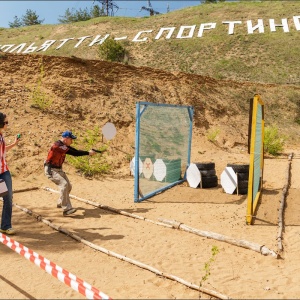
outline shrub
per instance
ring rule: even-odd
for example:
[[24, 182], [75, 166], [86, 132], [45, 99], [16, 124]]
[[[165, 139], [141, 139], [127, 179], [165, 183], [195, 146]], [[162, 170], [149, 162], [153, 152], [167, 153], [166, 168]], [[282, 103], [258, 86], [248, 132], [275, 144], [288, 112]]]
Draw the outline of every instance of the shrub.
[[51, 106], [52, 100], [42, 91], [41, 90], [39, 84], [32, 92], [31, 96], [32, 102], [32, 107], [44, 110]]
[[280, 135], [278, 131], [278, 128], [274, 126], [267, 126], [269, 127], [265, 127], [264, 136], [264, 149], [265, 153], [268, 153], [272, 155], [277, 155], [281, 152], [283, 151], [286, 138], [286, 137]]
[[212, 128], [210, 129], [209, 129], [206, 135], [207, 138], [210, 142], [215, 143], [216, 143], [217, 139], [218, 134], [219, 136], [220, 130], [221, 129], [216, 128]]
[[115, 41], [113, 38], [108, 38], [110, 39], [106, 39], [103, 44], [102, 43], [99, 47], [98, 53], [100, 57], [105, 59], [106, 60], [112, 61], [123, 62], [126, 55], [126, 51], [124, 47], [122, 46], [120, 42]]
[[42, 83], [42, 79], [44, 74], [44, 68], [42, 63], [41, 65], [40, 72], [40, 76], [38, 80], [36, 88], [32, 91], [31, 96], [32, 103], [32, 107], [44, 110], [51, 106], [52, 102], [52, 100], [48, 97], [46, 93], [41, 90]]
[[[103, 174], [109, 173], [110, 165], [106, 162], [105, 157], [101, 154], [97, 154], [93, 156], [83, 156], [77, 157], [71, 156], [67, 156], [67, 161], [83, 174], [85, 176], [90, 177], [98, 175]], [[100, 150], [104, 150], [108, 147], [106, 145], [99, 148], [97, 146], [101, 141], [101, 136], [99, 127], [95, 127], [95, 128], [91, 130], [87, 130], [83, 139], [79, 139], [82, 149], [86, 149], [89, 150], [96, 147]], [[75, 147], [79, 142], [77, 140], [74, 143]]]

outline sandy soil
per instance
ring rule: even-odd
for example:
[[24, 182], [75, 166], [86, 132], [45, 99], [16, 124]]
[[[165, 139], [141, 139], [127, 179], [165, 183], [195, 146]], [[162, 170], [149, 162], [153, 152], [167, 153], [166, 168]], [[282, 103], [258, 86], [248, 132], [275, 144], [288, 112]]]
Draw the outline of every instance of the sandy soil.
[[[96, 245], [152, 267], [164, 273], [171, 274], [198, 286], [205, 273], [204, 266], [212, 256], [212, 247], [217, 246], [219, 252], [210, 266], [210, 274], [202, 287], [218, 292], [231, 298], [248, 299], [287, 299], [298, 298], [300, 293], [298, 272], [300, 264], [298, 249], [300, 245], [299, 213], [300, 205], [299, 201], [300, 185], [297, 179], [300, 170], [299, 151], [291, 149], [294, 154], [291, 166], [291, 184], [288, 192], [284, 217], [283, 250], [279, 259], [226, 243], [202, 237], [194, 234], [121, 215], [72, 199], [73, 205], [79, 209], [73, 217], [63, 217], [61, 210], [56, 208], [57, 194], [41, 189], [46, 186], [55, 189], [57, 188], [40, 173], [31, 175], [25, 179], [14, 179], [14, 189], [17, 191], [25, 188], [40, 187], [36, 190], [15, 193], [14, 204], [29, 209], [36, 214]], [[158, 222], [159, 218], [174, 220], [194, 228], [226, 235], [238, 240], [242, 239], [265, 246], [274, 251], [278, 251], [277, 239], [278, 229], [278, 212], [282, 195], [282, 191], [287, 179], [288, 159], [286, 154], [276, 159], [265, 158], [264, 189], [254, 225], [246, 225], [245, 220], [247, 200], [246, 195], [232, 195], [224, 193], [221, 186], [209, 189], [193, 189], [186, 184], [182, 184], [141, 203], [133, 203], [133, 178], [129, 175], [121, 179], [106, 178], [101, 181], [85, 179], [75, 174], [70, 166], [64, 167], [73, 184], [72, 195], [86, 199]], [[81, 278], [115, 299], [188, 299], [209, 298], [210, 296], [130, 263], [108, 255], [83, 244], [37, 220], [15, 206], [13, 210], [13, 222], [18, 234], [14, 237], [17, 241]], [[1, 299], [76, 299], [84, 297], [5, 246], [1, 246], [2, 266], [0, 274]], [[248, 155], [244, 153], [216, 151], [213, 155], [218, 177], [228, 162], [247, 161]], [[208, 157], [203, 156], [203, 161], [207, 161]]]

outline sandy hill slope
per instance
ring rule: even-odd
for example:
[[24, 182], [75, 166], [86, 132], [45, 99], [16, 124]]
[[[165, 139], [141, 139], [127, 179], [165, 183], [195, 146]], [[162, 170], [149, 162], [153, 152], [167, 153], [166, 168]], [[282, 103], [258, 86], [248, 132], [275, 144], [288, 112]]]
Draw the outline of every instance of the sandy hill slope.
[[[0, 58], [1, 90], [1, 110], [7, 112], [10, 117], [11, 123], [8, 137], [20, 132], [23, 136], [18, 153], [18, 165], [15, 173], [24, 164], [21, 169], [23, 174], [40, 167], [49, 146], [66, 129], [71, 129], [83, 137], [86, 131], [103, 125], [109, 121], [116, 125], [118, 134], [111, 144], [125, 152], [117, 151], [110, 152], [110, 158], [115, 170], [119, 170], [128, 163], [129, 156], [133, 155], [135, 125], [135, 102], [140, 101], [188, 105], [192, 105], [195, 111], [194, 120], [194, 145], [200, 152], [207, 149], [198, 148], [199, 143], [225, 150], [238, 146], [246, 148], [248, 140], [249, 99], [258, 92], [266, 104], [266, 125], [274, 125], [279, 127], [281, 133], [288, 137], [287, 143], [297, 144], [298, 123], [294, 123], [298, 113], [296, 103], [288, 100], [289, 94], [298, 93], [300, 87], [291, 85], [282, 85], [216, 80], [210, 77], [178, 72], [172, 73], [147, 67], [136, 67], [96, 60], [86, 60], [64, 57], [29, 55], [15, 55], [5, 54]], [[34, 101], [35, 91], [38, 91], [51, 102], [50, 106], [43, 110], [36, 108]], [[208, 142], [207, 131], [216, 129], [220, 131], [216, 145]], [[28, 166], [28, 160], [32, 161], [33, 166]]]

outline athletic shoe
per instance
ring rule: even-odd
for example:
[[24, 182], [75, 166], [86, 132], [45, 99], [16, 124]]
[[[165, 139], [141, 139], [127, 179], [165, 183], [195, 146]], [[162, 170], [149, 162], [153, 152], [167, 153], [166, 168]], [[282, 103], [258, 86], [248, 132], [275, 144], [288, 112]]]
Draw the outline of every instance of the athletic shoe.
[[70, 208], [72, 209], [69, 209], [65, 211], [63, 211], [63, 216], [66, 216], [74, 213], [78, 210], [74, 208]]
[[16, 231], [12, 228], [8, 228], [10, 229], [4, 230], [0, 229], [0, 232], [3, 233], [7, 234], [8, 235], [12, 235], [16, 234]]

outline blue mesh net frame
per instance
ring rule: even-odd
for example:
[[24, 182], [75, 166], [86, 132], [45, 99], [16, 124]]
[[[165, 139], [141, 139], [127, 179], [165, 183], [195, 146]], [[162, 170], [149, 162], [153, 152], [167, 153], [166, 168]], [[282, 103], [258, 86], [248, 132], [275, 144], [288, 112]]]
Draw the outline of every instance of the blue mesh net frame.
[[[134, 202], [140, 202], [153, 196], [169, 188], [186, 180], [186, 170], [190, 162], [193, 115], [193, 107], [189, 106], [184, 106], [143, 102], [137, 102], [136, 107], [136, 138], [135, 143], [134, 196]], [[142, 168], [139, 164], [142, 163]]]

